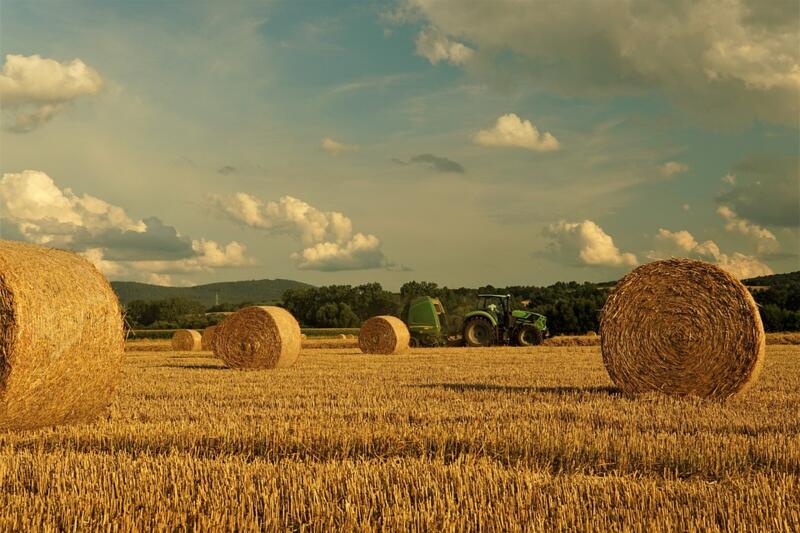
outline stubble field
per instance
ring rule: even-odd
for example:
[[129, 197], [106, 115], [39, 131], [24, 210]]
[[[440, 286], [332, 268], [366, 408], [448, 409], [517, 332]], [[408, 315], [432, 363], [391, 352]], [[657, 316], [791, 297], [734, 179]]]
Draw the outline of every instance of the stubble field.
[[800, 346], [770, 345], [762, 377], [751, 392], [725, 403], [647, 396], [632, 399], [619, 395], [609, 382], [597, 347], [559, 347], [415, 350], [405, 356], [367, 356], [352, 348], [307, 348], [294, 368], [262, 372], [227, 371], [210, 353], [172, 353], [164, 342], [131, 344], [121, 382], [108, 418], [95, 424], [0, 435], [0, 530], [83, 530], [94, 528], [127, 530], [260, 529], [320, 530], [347, 529], [528, 531], [533, 530], [681, 530], [792, 531], [800, 528]]

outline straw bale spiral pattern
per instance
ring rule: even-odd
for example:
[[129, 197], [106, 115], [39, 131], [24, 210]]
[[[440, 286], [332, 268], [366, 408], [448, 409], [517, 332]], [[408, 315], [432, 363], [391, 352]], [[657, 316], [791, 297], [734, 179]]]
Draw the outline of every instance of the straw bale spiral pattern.
[[230, 368], [245, 369], [267, 369], [289, 367], [297, 361], [301, 347], [301, 331], [297, 321], [286, 309], [270, 306], [255, 306], [245, 308], [230, 316], [217, 326], [212, 347], [215, 354]]
[[195, 330], [182, 329], [177, 331], [172, 335], [171, 344], [174, 351], [199, 351], [202, 347], [202, 336], [199, 332]]
[[401, 354], [408, 350], [410, 338], [409, 330], [403, 321], [393, 316], [377, 316], [369, 319], [363, 323], [359, 332], [358, 341], [359, 347], [364, 353], [375, 354]]
[[626, 393], [657, 391], [677, 396], [688, 395], [710, 398], [723, 399], [745, 390], [757, 379], [764, 358], [765, 336], [757, 307], [747, 288], [735, 278], [720, 268], [705, 262], [685, 259], [669, 259], [644, 265], [632, 271], [619, 282], [603, 308], [600, 328], [603, 359], [612, 381]]

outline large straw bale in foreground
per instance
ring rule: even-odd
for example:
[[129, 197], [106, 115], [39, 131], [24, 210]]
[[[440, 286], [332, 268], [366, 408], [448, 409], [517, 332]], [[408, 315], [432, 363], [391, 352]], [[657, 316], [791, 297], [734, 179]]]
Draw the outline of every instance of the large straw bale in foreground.
[[403, 321], [393, 316], [375, 316], [364, 322], [359, 332], [358, 341], [359, 347], [364, 353], [377, 354], [401, 354], [408, 350], [410, 338], [409, 330]]
[[195, 330], [182, 329], [176, 331], [171, 338], [171, 345], [173, 350], [185, 352], [190, 351], [200, 351], [202, 348], [202, 336], [199, 332]]
[[214, 337], [217, 326], [212, 325], [207, 327], [203, 330], [202, 336], [201, 343], [202, 350], [206, 350], [208, 351], [212, 350]]
[[278, 307], [266, 306], [261, 307], [256, 306], [245, 308], [226, 318], [216, 329], [213, 351], [228, 367], [242, 369], [266, 369], [288, 367], [294, 364], [298, 358], [301, 346], [301, 333], [299, 325], [295, 318], [286, 310]]
[[747, 288], [735, 278], [720, 268], [705, 262], [685, 259], [670, 259], [643, 265], [625, 276], [618, 284], [603, 309], [600, 328], [603, 359], [612, 381], [626, 393], [658, 391], [673, 395], [692, 395], [711, 398], [725, 398], [745, 390], [757, 379], [764, 358], [765, 336], [757, 307]]
[[59, 424], [89, 421], [104, 413], [110, 404], [125, 352], [122, 314], [117, 298], [104, 276], [87, 261], [74, 253], [10, 241], [0, 241], [0, 430], [29, 429]]

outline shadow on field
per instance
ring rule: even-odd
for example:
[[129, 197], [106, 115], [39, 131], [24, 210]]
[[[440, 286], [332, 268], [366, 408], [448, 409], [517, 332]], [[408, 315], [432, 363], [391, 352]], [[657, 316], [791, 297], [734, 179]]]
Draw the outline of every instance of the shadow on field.
[[216, 370], [228, 370], [228, 368], [224, 366], [209, 364], [165, 364], [161, 365], [154, 365], [150, 368], [165, 368], [188, 369], [193, 369]]
[[565, 395], [588, 394], [604, 394], [610, 396], [621, 396], [622, 392], [618, 388], [610, 386], [599, 386], [581, 387], [569, 386], [539, 387], [517, 386], [476, 383], [443, 383], [439, 384], [412, 385], [413, 387], [424, 388], [440, 388], [457, 392], [476, 391], [506, 392], [519, 393], [532, 393]]

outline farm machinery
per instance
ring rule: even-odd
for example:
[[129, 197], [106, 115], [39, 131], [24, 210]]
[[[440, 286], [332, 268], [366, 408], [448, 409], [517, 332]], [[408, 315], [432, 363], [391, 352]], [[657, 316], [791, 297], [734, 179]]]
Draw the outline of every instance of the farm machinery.
[[466, 314], [461, 327], [461, 337], [451, 338], [446, 335], [447, 321], [444, 308], [438, 299], [425, 296], [416, 297], [410, 304], [406, 323], [411, 333], [411, 346], [429, 346], [462, 345], [477, 347], [499, 345], [529, 346], [540, 344], [547, 332], [546, 317], [529, 311], [511, 309], [511, 295], [481, 294], [478, 298], [478, 308]]

